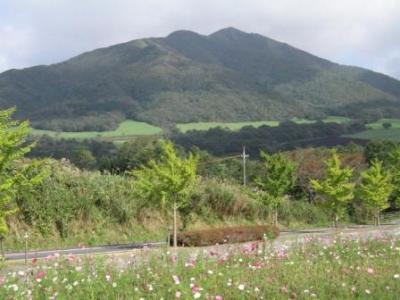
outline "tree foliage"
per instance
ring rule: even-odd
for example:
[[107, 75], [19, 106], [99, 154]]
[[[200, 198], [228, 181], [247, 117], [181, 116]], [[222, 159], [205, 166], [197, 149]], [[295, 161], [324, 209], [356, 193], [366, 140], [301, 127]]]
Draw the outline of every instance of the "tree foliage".
[[24, 186], [30, 187], [39, 183], [43, 177], [42, 173], [33, 174], [33, 170], [38, 168], [38, 162], [32, 163], [18, 163], [32, 147], [32, 145], [26, 145], [26, 138], [29, 132], [29, 124], [27, 121], [21, 122], [12, 120], [12, 115], [16, 109], [8, 109], [0, 111], [0, 238], [3, 238], [8, 232], [8, 227], [6, 221], [7, 217], [16, 212], [16, 209], [13, 201], [19, 187]]
[[379, 224], [379, 212], [389, 207], [389, 197], [392, 192], [393, 188], [391, 181], [391, 177], [389, 173], [384, 171], [382, 167], [382, 162], [375, 160], [372, 163], [371, 167], [367, 170], [361, 173], [361, 182], [357, 190], [357, 195], [366, 205], [369, 208], [373, 211], [376, 222]]
[[321, 180], [311, 179], [310, 184], [314, 191], [321, 195], [324, 199], [325, 203], [333, 217], [335, 226], [336, 226], [339, 219], [345, 210], [346, 206], [354, 197], [354, 188], [355, 184], [351, 182], [351, 180], [353, 173], [353, 169], [349, 167], [342, 167], [339, 157], [336, 151], [332, 151], [332, 156], [326, 163], [326, 177]]
[[265, 206], [269, 206], [273, 208], [275, 212], [275, 218], [274, 222], [276, 225], [278, 221], [277, 210], [284, 197], [290, 190], [294, 186], [296, 166], [281, 153], [270, 155], [265, 152], [261, 151], [261, 157], [264, 163], [264, 174], [255, 180], [256, 184], [262, 192], [260, 200]]
[[190, 210], [186, 209], [190, 202], [189, 197], [193, 190], [197, 178], [196, 174], [198, 158], [190, 153], [188, 158], [180, 158], [177, 154], [172, 143], [168, 142], [164, 142], [161, 147], [162, 153], [160, 161], [151, 160], [148, 165], [133, 171], [132, 173], [136, 179], [135, 188], [139, 195], [159, 204], [162, 210], [166, 212], [173, 209], [174, 215], [174, 246], [176, 246], [176, 234], [177, 230], [176, 219], [176, 214], [179, 210], [185, 219]]

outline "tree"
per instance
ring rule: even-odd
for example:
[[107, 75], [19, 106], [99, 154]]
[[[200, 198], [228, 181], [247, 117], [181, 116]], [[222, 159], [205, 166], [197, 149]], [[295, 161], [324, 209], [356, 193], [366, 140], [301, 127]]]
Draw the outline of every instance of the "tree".
[[39, 168], [39, 163], [21, 163], [20, 161], [31, 149], [33, 145], [26, 145], [26, 139], [30, 129], [27, 121], [20, 122], [11, 119], [15, 109], [0, 110], [0, 239], [2, 248], [2, 241], [8, 232], [8, 228], [6, 220], [8, 216], [14, 214], [17, 210], [13, 202], [16, 194], [20, 186], [29, 186], [39, 184], [44, 175], [40, 172], [31, 177], [32, 170]]
[[262, 151], [261, 150], [260, 155], [264, 163], [264, 175], [256, 178], [255, 180], [256, 184], [263, 193], [259, 199], [265, 206], [272, 207], [274, 214], [274, 224], [278, 226], [278, 209], [284, 197], [294, 185], [295, 181], [295, 174], [296, 166], [281, 153], [270, 155]]
[[397, 145], [389, 152], [388, 157], [386, 163], [386, 169], [390, 172], [391, 176], [392, 190], [391, 197], [390, 197], [394, 202], [395, 206], [400, 207], [400, 146], [398, 145]]
[[384, 129], [388, 129], [392, 127], [392, 123], [388, 122], [384, 122], [383, 121], [382, 126]]
[[364, 203], [365, 201], [367, 207], [373, 211], [375, 221], [375, 225], [380, 225], [380, 220], [379, 216], [381, 211], [389, 207], [389, 197], [392, 192], [393, 188], [391, 181], [391, 177], [389, 173], [385, 172], [382, 168], [382, 162], [375, 160], [372, 163], [371, 167], [367, 170], [361, 173], [361, 182], [357, 190], [357, 195]]
[[133, 171], [132, 173], [136, 179], [135, 188], [139, 195], [159, 204], [163, 212], [173, 210], [173, 246], [177, 247], [177, 211], [184, 212], [189, 211], [185, 209], [189, 204], [190, 196], [197, 178], [196, 174], [198, 157], [191, 154], [186, 158], [181, 158], [177, 155], [172, 142], [164, 142], [161, 146], [162, 153], [160, 161], [151, 160], [148, 165]]
[[72, 160], [74, 164], [80, 168], [87, 169], [93, 169], [96, 165], [96, 158], [95, 158], [90, 150], [85, 148], [79, 148], [74, 151]]
[[310, 183], [313, 190], [322, 196], [325, 200], [325, 204], [332, 215], [335, 228], [337, 228], [339, 218], [342, 216], [347, 204], [354, 198], [354, 183], [350, 182], [353, 173], [353, 169], [348, 167], [342, 168], [340, 160], [335, 150], [332, 152], [332, 156], [326, 163], [326, 174], [325, 179], [321, 180], [312, 179]]

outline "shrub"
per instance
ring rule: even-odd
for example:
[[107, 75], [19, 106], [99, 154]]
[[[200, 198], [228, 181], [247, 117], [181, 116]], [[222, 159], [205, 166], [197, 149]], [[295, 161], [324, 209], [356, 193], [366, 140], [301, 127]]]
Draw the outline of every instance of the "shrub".
[[187, 246], [204, 246], [227, 243], [236, 243], [252, 241], [262, 240], [265, 234], [270, 237], [274, 238], [278, 237], [279, 233], [279, 229], [274, 226], [237, 226], [235, 227], [229, 227], [212, 229], [204, 230], [199, 230], [183, 232], [178, 234], [178, 245]]
[[388, 129], [392, 127], [392, 123], [388, 122], [384, 122], [383, 124], [382, 122], [382, 126], [384, 129]]

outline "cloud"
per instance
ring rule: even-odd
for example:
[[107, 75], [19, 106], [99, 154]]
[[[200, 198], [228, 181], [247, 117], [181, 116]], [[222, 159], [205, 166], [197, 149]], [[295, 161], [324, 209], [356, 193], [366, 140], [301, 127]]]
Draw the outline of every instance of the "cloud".
[[397, 22], [400, 18], [400, 0], [338, 0], [334, 1], [322, 0], [176, 0], [112, 0], [20, 0], [6, 1], [0, 0], [0, 71], [10, 68], [58, 62], [82, 52], [138, 38], [153, 36], [164, 36], [175, 30], [188, 29], [207, 34], [224, 27], [232, 26], [245, 31], [256, 32], [287, 43], [317, 55], [340, 63], [356, 65], [399, 76], [400, 44], [398, 40], [400, 29]]

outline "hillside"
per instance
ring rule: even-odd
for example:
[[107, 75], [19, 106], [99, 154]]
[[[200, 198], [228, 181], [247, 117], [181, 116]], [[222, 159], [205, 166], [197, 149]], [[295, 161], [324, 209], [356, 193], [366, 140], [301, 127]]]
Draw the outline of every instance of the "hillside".
[[329, 114], [356, 117], [400, 117], [400, 81], [378, 73], [355, 67], [342, 66], [320, 58], [290, 46], [257, 34], [243, 32], [233, 28], [226, 28], [207, 36], [188, 31], [177, 31], [164, 38], [153, 38], [137, 40], [85, 53], [61, 63], [18, 70], [10, 70], [0, 74], [0, 108], [17, 105], [19, 118], [30, 118], [35, 127], [44, 129], [71, 130], [68, 124], [73, 120], [74, 130], [102, 130], [114, 128], [125, 118], [164, 126], [173, 123], [205, 121], [228, 121], [277, 120], [299, 117], [319, 118]]

